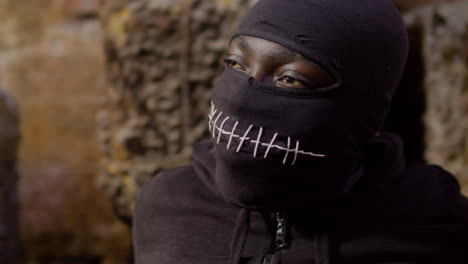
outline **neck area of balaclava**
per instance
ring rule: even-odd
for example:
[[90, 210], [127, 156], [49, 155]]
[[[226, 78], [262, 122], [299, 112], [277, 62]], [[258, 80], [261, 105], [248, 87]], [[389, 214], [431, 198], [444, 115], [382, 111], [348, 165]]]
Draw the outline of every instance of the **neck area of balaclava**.
[[218, 187], [227, 200], [242, 207], [278, 210], [316, 207], [327, 207], [338, 199], [341, 191], [359, 162], [361, 144], [374, 137], [389, 107], [391, 98], [403, 71], [407, 54], [407, 34], [399, 13], [390, 0], [355, 0], [351, 1], [335, 0], [260, 0], [247, 14], [234, 37], [241, 35], [253, 36], [275, 42], [297, 52], [321, 66], [336, 78], [336, 84], [316, 89], [289, 89], [277, 87], [260, 82], [242, 72], [227, 68], [217, 83], [214, 93], [209, 122], [210, 131], [215, 142], [214, 151], [216, 162], [215, 179]]

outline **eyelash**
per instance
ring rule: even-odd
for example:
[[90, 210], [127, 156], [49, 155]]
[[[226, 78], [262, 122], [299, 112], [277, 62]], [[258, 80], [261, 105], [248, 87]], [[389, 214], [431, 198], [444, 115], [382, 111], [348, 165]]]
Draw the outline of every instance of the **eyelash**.
[[[276, 82], [280, 82], [284, 85], [285, 85], [289, 88], [298, 88], [302, 89], [303, 88], [311, 86], [301, 80], [298, 79], [290, 76], [285, 75], [287, 76], [283, 76], [277, 79]], [[300, 85], [299, 87], [295, 86], [296, 82]], [[276, 85], [281, 87], [281, 85], [276, 84]], [[289, 81], [286, 79], [290, 79]], [[282, 80], [284, 81], [281, 81]]]
[[233, 67], [233, 65], [231, 64], [235, 64], [241, 66], [239, 63], [234, 60], [226, 58], [226, 59], [223, 60], [226, 65], [230, 67]]

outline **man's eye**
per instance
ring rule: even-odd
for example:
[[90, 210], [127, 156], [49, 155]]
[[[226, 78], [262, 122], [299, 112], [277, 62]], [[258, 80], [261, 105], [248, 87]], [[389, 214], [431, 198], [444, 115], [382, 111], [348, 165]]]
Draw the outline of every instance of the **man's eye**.
[[236, 60], [228, 59], [224, 59], [225, 64], [229, 67], [230, 67], [234, 69], [243, 70], [242, 64], [241, 66], [238, 62], [234, 61]]
[[293, 77], [289, 76], [285, 76], [280, 78], [276, 81], [278, 86], [290, 88], [304, 88], [306, 85], [301, 81]]

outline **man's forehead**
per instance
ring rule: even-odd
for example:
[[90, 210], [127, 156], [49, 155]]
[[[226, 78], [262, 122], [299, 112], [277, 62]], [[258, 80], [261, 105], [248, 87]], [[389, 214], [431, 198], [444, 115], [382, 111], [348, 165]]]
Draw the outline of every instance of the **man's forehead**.
[[[304, 58], [300, 54], [292, 50], [277, 43], [257, 37], [245, 36], [242, 35], [235, 38], [231, 44], [238, 44], [240, 48], [246, 51], [251, 52], [260, 51], [264, 51], [270, 55], [275, 57], [278, 59], [291, 59]], [[268, 45], [268, 49], [266, 50], [261, 49]]]
[[[256, 37], [241, 35], [232, 40], [230, 45], [230, 49], [233, 47], [238, 47], [244, 52], [251, 54], [260, 55], [258, 54], [266, 55], [271, 61], [271, 62], [275, 61], [279, 63], [289, 62], [295, 60], [301, 60], [309, 63], [317, 67], [319, 64], [305, 57], [289, 48], [275, 42]], [[268, 48], [264, 48], [267, 46], [264, 44], [267, 44]]]

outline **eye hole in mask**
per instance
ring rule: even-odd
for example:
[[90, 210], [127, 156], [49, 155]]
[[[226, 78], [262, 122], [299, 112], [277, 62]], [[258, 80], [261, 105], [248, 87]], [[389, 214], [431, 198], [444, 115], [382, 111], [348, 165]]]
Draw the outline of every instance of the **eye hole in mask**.
[[305, 58], [300, 54], [286, 47], [271, 41], [255, 37], [241, 35], [233, 39], [229, 45], [228, 53], [224, 60], [226, 67], [243, 73], [252, 77], [262, 83], [288, 89], [310, 89], [312, 90], [330, 86], [337, 83], [337, 78], [330, 72], [311, 60]]

